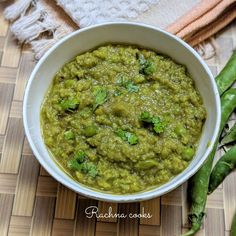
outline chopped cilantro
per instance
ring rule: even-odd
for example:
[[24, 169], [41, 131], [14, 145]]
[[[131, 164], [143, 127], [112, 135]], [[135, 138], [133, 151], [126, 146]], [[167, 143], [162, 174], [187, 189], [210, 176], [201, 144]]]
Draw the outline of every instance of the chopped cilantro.
[[128, 142], [129, 144], [134, 145], [138, 143], [138, 137], [136, 135], [129, 132], [125, 131], [121, 129], [117, 129], [115, 132], [117, 136], [118, 136], [123, 140]]
[[144, 69], [146, 62], [146, 60], [143, 54], [138, 54], [140, 55], [136, 55], [138, 56], [138, 60], [142, 70], [143, 69]]
[[138, 137], [136, 135], [129, 132], [126, 132], [126, 134], [127, 140], [129, 144], [133, 145], [138, 143]]
[[139, 91], [139, 87], [132, 82], [133, 81], [130, 81], [126, 82], [124, 86], [125, 86], [125, 87], [128, 91], [129, 92], [138, 92]]
[[69, 160], [67, 164], [68, 168], [70, 168], [72, 170], [80, 170], [81, 169], [81, 165], [76, 159], [73, 159]]
[[94, 178], [95, 177], [98, 175], [98, 171], [96, 165], [86, 159], [86, 155], [83, 151], [79, 151], [79, 152], [75, 154], [74, 158], [68, 161], [68, 167], [73, 170], [76, 171], [80, 171]]
[[86, 161], [82, 163], [81, 166], [81, 171], [85, 173], [86, 173], [92, 177], [96, 177], [98, 175], [98, 171], [95, 165], [91, 162]]
[[107, 101], [108, 92], [105, 88], [99, 87], [95, 90], [94, 94], [95, 98], [95, 101], [94, 110], [99, 106], [103, 104]]
[[151, 123], [152, 121], [152, 117], [149, 112], [145, 111], [143, 112], [142, 112], [140, 116], [140, 120], [146, 122]]
[[162, 122], [160, 121], [157, 123], [153, 123], [154, 125], [153, 130], [154, 128], [154, 131], [158, 134], [164, 132], [165, 126], [166, 125]]
[[83, 163], [85, 161], [86, 155], [83, 151], [78, 151], [80, 152], [75, 153], [74, 157], [70, 160], [68, 162], [68, 167], [73, 170], [81, 170], [81, 163]]
[[122, 75], [120, 75], [118, 80], [117, 83], [126, 88], [128, 92], [138, 92], [139, 90], [139, 86], [136, 85], [133, 81], [128, 79], [126, 76]]
[[154, 63], [150, 61], [147, 61], [147, 62], [143, 71], [145, 73], [143, 74], [149, 75], [153, 74], [156, 70], [156, 67]]
[[76, 153], [74, 158], [80, 163], [83, 163], [81, 162], [85, 161], [86, 156], [85, 152], [81, 151], [80, 151]]
[[160, 117], [151, 116], [151, 114], [149, 112], [145, 111], [143, 112], [142, 112], [140, 116], [140, 120], [144, 122], [151, 123], [153, 126], [153, 130], [158, 134], [164, 132], [165, 127], [166, 125], [160, 118]]
[[117, 88], [114, 92], [114, 93], [115, 96], [119, 96], [123, 93], [119, 90]]
[[77, 98], [71, 98], [69, 99], [63, 99], [60, 103], [61, 108], [64, 110], [72, 112], [77, 109], [79, 105], [79, 100], [78, 102]]
[[139, 54], [141, 55], [138, 55], [138, 59], [140, 67], [139, 71], [140, 73], [145, 75], [149, 75], [153, 74], [156, 70], [156, 66], [152, 61], [145, 59], [144, 55], [143, 54]]
[[117, 136], [119, 136], [122, 140], [126, 141], [127, 139], [126, 140], [126, 136], [125, 133], [127, 132], [121, 129], [117, 129], [115, 132]]
[[166, 126], [165, 122], [164, 122], [159, 118], [161, 117], [153, 117], [152, 119], [153, 127], [154, 131], [158, 134], [164, 132]]

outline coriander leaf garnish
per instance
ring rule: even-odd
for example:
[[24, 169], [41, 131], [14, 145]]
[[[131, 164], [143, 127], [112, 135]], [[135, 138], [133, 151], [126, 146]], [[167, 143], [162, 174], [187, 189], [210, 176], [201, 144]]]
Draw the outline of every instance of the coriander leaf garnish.
[[153, 126], [154, 131], [158, 134], [164, 132], [165, 126], [165, 125], [160, 119], [159, 122], [155, 123], [153, 123], [154, 127]]
[[139, 86], [135, 84], [132, 80], [128, 79], [125, 75], [120, 75], [120, 77], [118, 81], [116, 82], [119, 84], [125, 88], [126, 88], [128, 92], [138, 92], [139, 90]]
[[114, 93], [115, 96], [119, 96], [123, 93], [119, 90], [117, 88], [114, 92]]
[[146, 122], [151, 123], [152, 121], [152, 117], [150, 113], [146, 111], [142, 112], [140, 116], [140, 120]]
[[117, 136], [118, 136], [123, 140], [128, 142], [129, 144], [134, 145], [138, 143], [138, 137], [134, 134], [130, 132], [122, 130], [123, 129], [117, 129], [115, 132]]
[[126, 134], [127, 140], [129, 144], [134, 145], [138, 143], [138, 137], [134, 134], [127, 132]]
[[129, 92], [138, 92], [139, 91], [139, 87], [132, 82], [133, 81], [127, 81], [129, 82], [125, 83], [124, 87], [125, 85], [125, 87], [128, 91]]
[[153, 74], [156, 70], [156, 65], [151, 60], [145, 59], [144, 55], [142, 54], [141, 53], [138, 57], [138, 59], [140, 67], [139, 71], [140, 73], [145, 75], [149, 75]]
[[166, 126], [165, 122], [161, 120], [161, 118], [156, 116], [152, 116], [148, 111], [145, 111], [140, 114], [140, 120], [144, 122], [152, 124], [153, 128], [154, 131], [158, 134], [164, 132]]
[[68, 161], [67, 164], [68, 168], [72, 170], [80, 170], [81, 166], [81, 165], [76, 159], [72, 159]]
[[125, 132], [127, 132], [121, 129], [117, 129], [115, 132], [117, 136], [119, 136], [122, 140], [126, 141], [127, 140], [126, 137]]
[[82, 172], [86, 173], [92, 177], [93, 177], [93, 178], [97, 176], [98, 172], [97, 167], [91, 162], [85, 161], [85, 162], [81, 164], [81, 168]]
[[99, 106], [103, 104], [107, 101], [108, 92], [105, 88], [99, 87], [95, 90], [94, 94], [95, 98], [95, 101], [94, 110]]
[[74, 159], [76, 159], [79, 163], [83, 163], [81, 162], [85, 161], [86, 156], [85, 152], [81, 151], [80, 151], [76, 153], [74, 157]]
[[147, 61], [145, 58], [143, 54], [139, 54], [137, 55], [138, 59], [141, 69], [144, 69], [145, 65]]
[[61, 100], [60, 105], [63, 110], [72, 112], [76, 110], [78, 108], [79, 104], [79, 102], [77, 98], [68, 98], [70, 99], [65, 99]]
[[146, 64], [143, 72], [145, 73], [143, 74], [149, 75], [153, 74], [156, 70], [156, 67], [154, 63], [150, 61], [146, 61], [148, 62]]
[[86, 152], [80, 151], [75, 154], [75, 155], [72, 159], [68, 161], [68, 167], [73, 170], [76, 171], [80, 171], [94, 178], [98, 175], [98, 171], [96, 165], [93, 163], [87, 160], [87, 158], [85, 153]]

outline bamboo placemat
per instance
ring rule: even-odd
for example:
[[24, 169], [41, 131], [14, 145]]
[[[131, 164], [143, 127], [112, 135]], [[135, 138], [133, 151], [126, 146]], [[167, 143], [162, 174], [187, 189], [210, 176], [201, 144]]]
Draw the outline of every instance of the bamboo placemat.
[[[25, 85], [35, 64], [32, 52], [26, 47], [19, 47], [10, 32], [8, 23], [4, 21], [2, 12], [4, 5], [0, 2], [0, 235], [19, 236], [31, 235], [36, 236], [70, 236], [74, 235], [85, 236], [111, 236], [116, 235], [129, 236], [178, 236], [187, 229], [187, 213], [186, 184], [166, 195], [146, 202], [123, 204], [112, 204], [84, 198], [75, 193], [58, 183], [43, 170], [33, 155], [24, 134], [22, 122], [22, 103]], [[228, 236], [231, 222], [236, 206], [236, 172], [233, 172], [224, 182], [209, 198], [207, 204], [207, 216], [203, 227], [197, 236]], [[218, 73], [228, 59], [236, 45], [236, 21], [216, 36], [216, 41], [219, 46], [219, 55], [207, 61], [214, 74]], [[98, 206], [100, 213], [107, 213], [110, 205], [114, 213], [139, 213], [143, 209], [154, 216], [150, 219], [133, 219], [129, 218], [116, 220], [112, 218], [105, 219], [85, 218], [85, 208], [92, 205]], [[218, 155], [224, 151], [222, 149]]]

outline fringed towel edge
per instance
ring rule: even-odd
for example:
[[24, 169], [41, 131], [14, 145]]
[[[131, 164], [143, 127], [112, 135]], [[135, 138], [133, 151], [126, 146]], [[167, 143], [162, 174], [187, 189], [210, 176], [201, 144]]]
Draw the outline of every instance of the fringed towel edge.
[[[61, 38], [66, 35], [74, 31], [68, 27], [58, 24], [56, 20], [48, 11], [42, 3], [41, 0], [18, 0], [10, 6], [4, 11], [4, 15], [7, 20], [13, 22], [10, 29], [14, 36], [18, 39], [20, 43], [29, 43], [34, 51], [36, 60], [40, 59], [45, 52]], [[47, 35], [44, 34], [46, 31]]]
[[[64, 25], [58, 23], [53, 17], [43, 3], [43, 0], [17, 0], [5, 10], [4, 13], [5, 18], [10, 21], [13, 22], [10, 29], [14, 36], [18, 39], [20, 43], [29, 43], [34, 51], [36, 60], [40, 59], [46, 51], [56, 43], [59, 39], [73, 31], [73, 29]], [[208, 43], [204, 42], [194, 47], [197, 52], [203, 57], [203, 59], [207, 60], [215, 56], [218, 51], [215, 40], [213, 43], [213, 38], [211, 38]], [[209, 45], [212, 50], [209, 51]], [[46, 31], [47, 35], [44, 34]]]

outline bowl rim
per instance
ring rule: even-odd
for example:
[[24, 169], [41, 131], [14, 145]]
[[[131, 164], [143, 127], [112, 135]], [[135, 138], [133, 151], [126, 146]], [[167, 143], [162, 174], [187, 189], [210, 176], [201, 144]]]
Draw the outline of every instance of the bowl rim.
[[[113, 202], [134, 202], [146, 200], [161, 196], [175, 189], [186, 181], [197, 172], [207, 158], [207, 157], [212, 150], [218, 135], [220, 124], [221, 119], [220, 98], [217, 86], [214, 78], [208, 66], [196, 51], [189, 45], [181, 39], [174, 35], [164, 30], [154, 26], [143, 23], [135, 22], [107, 22], [94, 25], [81, 29], [76, 30], [76, 31], [69, 34], [61, 39], [50, 48], [37, 63], [34, 68], [30, 76], [26, 86], [23, 101], [23, 124], [25, 131], [26, 136], [33, 153], [39, 162], [48, 173], [55, 179], [67, 187], [80, 194], [86, 197], [104, 201]], [[186, 50], [190, 51], [199, 62], [204, 69], [208, 76], [212, 86], [214, 95], [214, 99], [216, 103], [216, 108], [217, 112], [216, 117], [215, 129], [213, 133], [208, 147], [197, 164], [190, 169], [182, 178], [177, 181], [173, 182], [171, 186], [167, 189], [160, 191], [153, 191], [158, 189], [158, 187], [147, 191], [130, 194], [120, 195], [122, 194], [116, 195], [116, 194], [100, 192], [85, 186], [84, 189], [76, 189], [72, 186], [71, 182], [66, 180], [60, 176], [56, 174], [53, 168], [47, 165], [47, 164], [41, 156], [38, 151], [31, 136], [29, 127], [27, 121], [27, 103], [31, 85], [34, 79], [36, 74], [41, 66], [50, 54], [57, 48], [66, 41], [71, 38], [83, 32], [91, 30], [95, 28], [106, 26], [111, 26], [114, 25], [125, 25], [143, 27], [148, 28], [152, 30], [158, 31], [166, 36], [171, 38], [184, 46]], [[136, 196], [143, 192], [146, 196]], [[60, 168], [60, 172], [64, 173]], [[71, 181], [75, 181], [70, 178]]]

